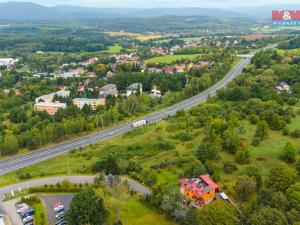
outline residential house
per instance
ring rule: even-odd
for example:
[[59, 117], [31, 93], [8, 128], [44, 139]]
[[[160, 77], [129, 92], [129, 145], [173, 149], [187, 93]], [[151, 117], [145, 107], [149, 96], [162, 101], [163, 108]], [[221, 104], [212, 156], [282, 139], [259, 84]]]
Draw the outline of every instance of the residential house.
[[97, 62], [98, 60], [98, 58], [96, 57], [92, 57], [94, 58], [91, 58], [84, 62], [80, 62], [79, 64], [83, 66], [88, 66]]
[[213, 182], [209, 175], [205, 175], [201, 175], [197, 178], [183, 179], [180, 180], [181, 186], [181, 193], [191, 200], [194, 204], [198, 206], [202, 206], [212, 201], [217, 197], [221, 190], [221, 189], [217, 184]]
[[163, 68], [163, 72], [167, 74], [173, 74], [174, 70], [174, 67], [172, 66], [167, 66]]
[[140, 83], [135, 83], [131, 84], [131, 85], [127, 87], [126, 92], [126, 96], [129, 97], [131, 95], [138, 93], [142, 94], [143, 90], [143, 85]]
[[88, 72], [88, 76], [89, 78], [93, 78], [96, 77], [96, 73], [94, 72]]
[[286, 92], [290, 94], [292, 93], [292, 91], [290, 87], [287, 83], [282, 81], [283, 82], [280, 82], [278, 86], [277, 85], [276, 89], [278, 93]]
[[108, 71], [106, 75], [107, 78], [109, 78], [113, 77], [114, 73], [112, 71]]
[[107, 96], [110, 95], [115, 96], [115, 98], [118, 94], [117, 86], [114, 84], [108, 84], [100, 88], [100, 90], [99, 94], [100, 98], [105, 98], [105, 100]]
[[0, 66], [9, 66], [7, 67], [13, 66], [17, 61], [18, 63], [18, 59], [8, 58], [0, 58]]
[[79, 77], [81, 74], [85, 73], [85, 70], [82, 68], [78, 68], [74, 70], [70, 70], [67, 72], [61, 73], [56, 75], [55, 77], [58, 78], [68, 79], [69, 78]]
[[73, 104], [79, 108], [81, 109], [85, 106], [83, 105], [90, 105], [91, 107], [94, 111], [100, 106], [104, 106], [105, 104], [105, 98], [94, 99], [84, 98], [77, 98], [73, 99]]
[[81, 84], [80, 83], [77, 87], [77, 93], [84, 93], [85, 91], [85, 85]]
[[167, 51], [162, 47], [151, 47], [151, 50], [152, 54], [159, 55], [166, 55], [167, 53]]
[[67, 107], [66, 103], [54, 102], [39, 102], [34, 105], [34, 110], [37, 111], [41, 111], [39, 112], [45, 111], [50, 115], [52, 116], [56, 114], [60, 109], [65, 109]]
[[161, 98], [162, 95], [160, 89], [159, 91], [155, 85], [151, 91], [150, 97], [151, 96], [153, 98]]
[[37, 103], [42, 101], [45, 102], [52, 102], [54, 98], [54, 96], [56, 96], [64, 98], [68, 98], [70, 95], [71, 91], [59, 90], [61, 91], [59, 91], [45, 95], [39, 97], [35, 99], [36, 104]]
[[176, 45], [170, 48], [171, 55], [172, 53], [173, 55], [173, 53], [178, 51], [181, 47], [180, 45]]
[[162, 73], [162, 70], [158, 68], [154, 67], [150, 67], [149, 69], [148, 67], [148, 72], [151, 73]]
[[186, 66], [184, 65], [176, 65], [175, 68], [177, 73], [184, 73], [186, 68]]

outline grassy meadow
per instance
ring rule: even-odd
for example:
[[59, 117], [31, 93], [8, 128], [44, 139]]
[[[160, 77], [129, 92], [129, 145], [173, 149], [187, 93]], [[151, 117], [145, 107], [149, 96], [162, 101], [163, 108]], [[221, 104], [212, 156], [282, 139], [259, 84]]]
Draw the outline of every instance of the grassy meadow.
[[193, 54], [191, 55], [170, 55], [162, 56], [151, 58], [145, 61], [145, 63], [170, 63], [174, 62], [178, 60], [182, 60], [187, 59], [192, 60], [198, 57], [201, 57], [201, 54]]

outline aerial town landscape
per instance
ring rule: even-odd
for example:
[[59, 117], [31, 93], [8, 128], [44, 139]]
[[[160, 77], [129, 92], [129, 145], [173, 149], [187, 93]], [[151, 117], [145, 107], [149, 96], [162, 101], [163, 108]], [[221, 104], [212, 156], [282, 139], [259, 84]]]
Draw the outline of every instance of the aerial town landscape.
[[223, 1], [193, 0], [189, 1], [177, 0], [173, 2], [150, 0], [140, 2], [136, 0], [63, 1], [49, 0], [9, 1], [0, 0], [0, 225], [220, 225], [300, 225], [300, 3], [292, 0], [281, 1], [271, 0], [264, 2], [246, 0], [242, 2], [231, 0]]

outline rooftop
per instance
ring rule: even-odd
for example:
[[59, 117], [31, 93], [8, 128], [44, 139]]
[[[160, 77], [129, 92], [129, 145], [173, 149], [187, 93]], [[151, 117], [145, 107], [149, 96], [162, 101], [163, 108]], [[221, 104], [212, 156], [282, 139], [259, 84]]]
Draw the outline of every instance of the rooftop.
[[66, 103], [54, 102], [39, 102], [34, 105], [36, 106], [40, 106], [49, 107], [53, 107], [66, 108], [67, 107]]

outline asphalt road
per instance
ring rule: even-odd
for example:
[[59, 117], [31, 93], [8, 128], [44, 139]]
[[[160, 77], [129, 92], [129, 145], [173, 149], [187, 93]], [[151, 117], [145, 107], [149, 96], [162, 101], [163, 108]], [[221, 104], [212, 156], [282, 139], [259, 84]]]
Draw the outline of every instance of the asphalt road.
[[[65, 176], [53, 177], [36, 180], [32, 180], [20, 183], [7, 186], [0, 188], [0, 196], [11, 193], [11, 191], [14, 191], [14, 193], [18, 193], [19, 190], [27, 189], [31, 187], [33, 187], [44, 186], [45, 184], [50, 185], [54, 185], [58, 183], [60, 183], [64, 180], [68, 180], [71, 183], [76, 184], [93, 183], [96, 176], [90, 175], [92, 176]], [[135, 181], [131, 179], [121, 177], [122, 181], [127, 181], [129, 187], [133, 190], [141, 194], [146, 195], [151, 193], [150, 189]]]
[[[78, 148], [87, 146], [91, 144], [95, 143], [114, 137], [121, 135], [132, 130], [131, 123], [127, 123], [116, 127], [105, 130], [86, 136], [75, 139], [58, 144], [39, 150], [27, 153], [22, 155], [16, 156], [0, 161], [0, 176], [5, 174], [30, 165], [46, 160]], [[219, 89], [224, 87], [241, 74], [243, 69], [249, 64], [251, 56], [246, 57], [241, 59], [241, 61], [220, 81], [206, 90], [199, 94], [163, 110], [144, 117], [139, 120], [146, 119], [150, 124], [156, 122], [165, 118], [173, 115], [179, 110], [186, 110], [206, 101], [209, 96], [215, 96], [217, 91]]]

